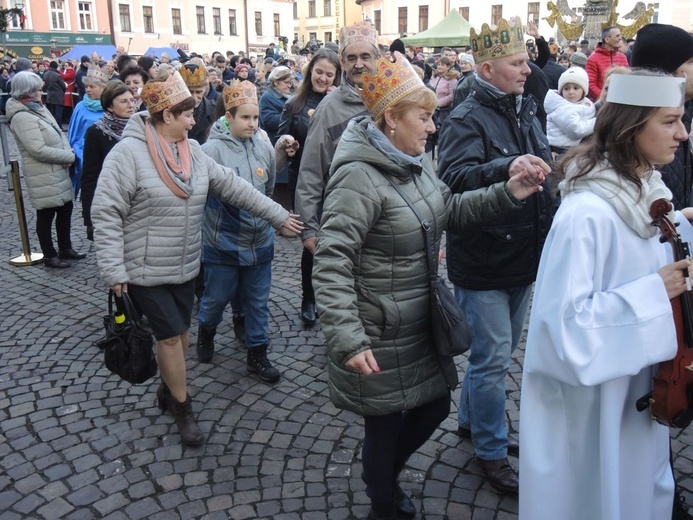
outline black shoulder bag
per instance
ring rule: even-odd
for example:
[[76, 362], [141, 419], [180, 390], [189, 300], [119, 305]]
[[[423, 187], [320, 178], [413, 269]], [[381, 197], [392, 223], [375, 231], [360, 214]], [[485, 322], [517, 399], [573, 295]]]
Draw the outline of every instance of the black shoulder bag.
[[430, 302], [431, 327], [433, 340], [439, 356], [443, 358], [448, 358], [465, 353], [470, 348], [472, 334], [468, 323], [454, 296], [446, 285], [444, 280], [437, 274], [437, 265], [434, 254], [433, 238], [430, 223], [423, 218], [412, 203], [399, 186], [389, 175], [384, 175], [390, 183], [412, 210], [421, 224], [426, 248], [429, 279], [431, 295]]
[[142, 326], [141, 320], [137, 311], [128, 294], [124, 292], [121, 300], [124, 310], [124, 314], [119, 311], [114, 312], [113, 302], [116, 297], [114, 291], [109, 289], [108, 308], [108, 315], [103, 318], [105, 333], [105, 337], [95, 343], [104, 353], [105, 365], [113, 373], [118, 375], [124, 380], [133, 384], [142, 383], [156, 375], [158, 367], [153, 348], [153, 338], [150, 330]]

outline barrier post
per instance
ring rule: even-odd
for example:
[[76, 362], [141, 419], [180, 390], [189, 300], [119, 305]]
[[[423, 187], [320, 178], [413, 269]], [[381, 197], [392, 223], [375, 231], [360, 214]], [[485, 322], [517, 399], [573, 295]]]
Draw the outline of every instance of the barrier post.
[[17, 161], [11, 161], [9, 166], [3, 167], [2, 172], [7, 173], [9, 178], [11, 176], [14, 187], [14, 194], [23, 253], [23, 254], [8, 261], [15, 266], [23, 266], [34, 265], [43, 261], [43, 254], [31, 252], [24, 205], [19, 172], [19, 166]]

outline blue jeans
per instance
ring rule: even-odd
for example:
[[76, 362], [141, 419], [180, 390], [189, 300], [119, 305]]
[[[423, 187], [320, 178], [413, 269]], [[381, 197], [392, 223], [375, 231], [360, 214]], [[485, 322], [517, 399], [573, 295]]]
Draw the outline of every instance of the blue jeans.
[[205, 263], [204, 270], [205, 286], [198, 314], [198, 321], [200, 326], [210, 331], [216, 328], [223, 318], [223, 312], [230, 302], [235, 312], [240, 311], [245, 317], [245, 325], [246, 333], [245, 342], [248, 349], [268, 343], [269, 313], [269, 299], [271, 283], [271, 261], [254, 266], [237, 266]]
[[505, 415], [506, 389], [505, 378], [510, 365], [511, 355], [518, 343], [523, 329], [532, 289], [531, 285], [506, 290], [472, 291], [455, 286], [455, 297], [465, 313], [473, 334], [468, 366], [462, 386], [458, 420], [460, 426], [470, 429], [477, 457], [487, 460], [498, 460], [507, 457], [507, 429]]

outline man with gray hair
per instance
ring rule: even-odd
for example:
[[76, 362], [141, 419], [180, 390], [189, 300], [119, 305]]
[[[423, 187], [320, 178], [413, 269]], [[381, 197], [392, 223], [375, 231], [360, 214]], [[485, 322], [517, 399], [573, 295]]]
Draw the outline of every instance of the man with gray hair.
[[361, 76], [363, 72], [375, 73], [376, 61], [378, 56], [377, 33], [374, 27], [368, 22], [360, 22], [340, 30], [340, 60], [342, 68], [342, 77], [340, 86], [327, 95], [320, 104], [311, 118], [305, 143], [300, 143], [304, 150], [299, 170], [294, 205], [295, 213], [300, 215], [305, 227], [301, 235], [304, 247], [301, 266], [303, 275], [303, 296], [300, 317], [305, 324], [311, 326], [316, 322], [315, 301], [310, 276], [322, 209], [324, 187], [327, 182], [330, 166], [338, 143], [351, 118], [368, 113], [356, 89], [362, 86]]

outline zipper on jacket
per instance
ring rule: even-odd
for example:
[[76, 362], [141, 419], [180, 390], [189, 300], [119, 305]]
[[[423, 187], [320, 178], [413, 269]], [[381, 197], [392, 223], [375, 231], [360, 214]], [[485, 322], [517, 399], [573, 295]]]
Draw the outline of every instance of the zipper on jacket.
[[[257, 227], [254, 215], [252, 218], [251, 216], [252, 228], [252, 240], [250, 248], [249, 247], [252, 260], [252, 265], [256, 265], [257, 263], [255, 244], [257, 232]], [[246, 158], [251, 177], [251, 184], [255, 190], [256, 188], [255, 184], [255, 178], [250, 159], [248, 147], [247, 140], [244, 140], [243, 143], [246, 154]], [[239, 215], [239, 220], [243, 220], [240, 217], [240, 212]], [[240, 251], [239, 254], [240, 257]]]

